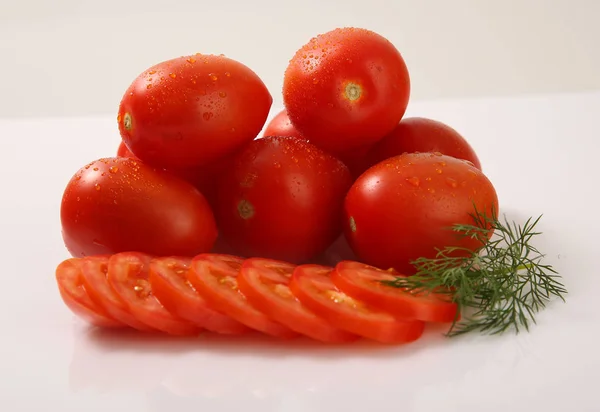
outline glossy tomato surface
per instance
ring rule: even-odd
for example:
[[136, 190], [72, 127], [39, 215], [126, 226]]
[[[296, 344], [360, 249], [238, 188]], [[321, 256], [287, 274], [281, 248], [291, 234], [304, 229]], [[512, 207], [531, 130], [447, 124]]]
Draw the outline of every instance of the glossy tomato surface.
[[303, 139], [303, 137], [299, 131], [292, 125], [286, 110], [284, 109], [277, 114], [267, 125], [263, 134], [265, 136], [274, 136], [293, 137]]
[[346, 196], [344, 216], [344, 230], [349, 243], [362, 262], [384, 269], [393, 268], [404, 274], [411, 274], [415, 271], [411, 262], [420, 257], [435, 258], [437, 248], [456, 246], [475, 250], [483, 246], [478, 240], [460, 236], [449, 228], [457, 224], [475, 224], [472, 214], [477, 211], [491, 217], [498, 212], [498, 198], [492, 183], [481, 171], [466, 161], [439, 154], [424, 153], [399, 155], [375, 165], [358, 178]]
[[267, 137], [253, 141], [235, 161], [234, 166], [224, 176], [219, 185], [216, 213], [220, 231], [226, 241], [237, 253], [248, 257], [257, 256], [283, 260], [295, 263], [307, 260], [323, 252], [341, 233], [341, 216], [344, 198], [352, 182], [349, 170], [341, 161], [304, 141], [292, 138]]
[[117, 152], [117, 157], [124, 157], [133, 158], [137, 159], [137, 158], [129, 149], [123, 141], [121, 141], [118, 147]]
[[299, 49], [291, 60], [284, 77], [283, 98], [290, 119], [299, 132], [314, 144], [336, 154], [340, 152], [374, 143], [393, 130], [404, 115], [409, 100], [410, 88], [409, 74], [402, 56], [393, 44], [385, 38], [371, 31], [358, 28], [339, 28], [316, 37]]
[[137, 160], [126, 158], [104, 158], [90, 163], [78, 171], [68, 183], [63, 195], [61, 206], [61, 219], [63, 239], [68, 250], [74, 257], [108, 254], [127, 251], [137, 251], [159, 256], [170, 255], [190, 256], [211, 250], [217, 236], [216, 222], [209, 205], [204, 196], [190, 184], [166, 172], [154, 169]]
[[476, 153], [467, 140], [453, 128], [441, 122], [431, 119], [419, 117], [404, 118], [392, 132], [377, 143], [371, 150], [369, 154], [369, 167], [389, 158], [406, 153], [429, 152], [438, 152], [450, 156], [470, 161], [476, 168], [481, 169], [481, 163]]
[[197, 55], [177, 58], [163, 62], [151, 67], [139, 75], [125, 92], [119, 107], [118, 124], [121, 135], [126, 144], [137, 157], [152, 165], [180, 169], [200, 167], [218, 160], [255, 138], [264, 126], [272, 103], [272, 98], [265, 85], [256, 73], [243, 64], [223, 56], [205, 55]]

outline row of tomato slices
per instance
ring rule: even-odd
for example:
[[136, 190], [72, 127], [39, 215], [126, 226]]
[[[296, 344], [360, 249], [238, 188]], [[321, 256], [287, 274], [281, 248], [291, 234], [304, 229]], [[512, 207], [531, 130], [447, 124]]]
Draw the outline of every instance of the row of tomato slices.
[[155, 258], [141, 253], [132, 252], [111, 255], [68, 259], [59, 264], [56, 270], [56, 277], [60, 293], [67, 306], [77, 315], [95, 326], [116, 328], [129, 327], [146, 332], [161, 332], [174, 335], [192, 335], [204, 331], [235, 335], [256, 331], [279, 338], [290, 339], [303, 335], [322, 342], [339, 343], [355, 341], [361, 337], [384, 343], [405, 343], [414, 341], [422, 336], [426, 322], [453, 322], [457, 316], [457, 306], [440, 295], [417, 295], [383, 284], [381, 280], [393, 280], [398, 275], [354, 261], [343, 261], [332, 267], [315, 264], [295, 265], [285, 262], [260, 258], [244, 258], [222, 254], [202, 254], [192, 258], [168, 257]]

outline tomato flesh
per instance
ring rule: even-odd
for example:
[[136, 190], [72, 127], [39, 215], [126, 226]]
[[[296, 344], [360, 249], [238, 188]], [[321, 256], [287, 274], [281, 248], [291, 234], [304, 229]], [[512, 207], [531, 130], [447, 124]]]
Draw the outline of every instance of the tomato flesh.
[[290, 289], [299, 300], [308, 308], [324, 318], [333, 326], [382, 343], [406, 343], [414, 341], [420, 338], [424, 330], [424, 322], [413, 320], [401, 320], [388, 313], [373, 308], [361, 301], [352, 298], [338, 289], [329, 277], [335, 268], [318, 265], [308, 264], [298, 266], [295, 270], [290, 285]]
[[83, 277], [81, 271], [81, 259], [76, 258], [72, 258], [63, 261], [57, 266], [55, 274], [60, 295], [66, 305], [72, 312], [85, 321], [93, 325], [101, 327], [112, 328], [124, 327], [125, 325], [110, 316], [101, 306], [96, 304], [89, 296], [83, 284]]
[[336, 287], [350, 296], [382, 310], [387, 311], [400, 318], [415, 319], [430, 322], [453, 322], [458, 316], [456, 304], [450, 301], [448, 296], [439, 294], [417, 295], [409, 293], [401, 289], [388, 286], [381, 281], [392, 281], [399, 275], [357, 262], [351, 261], [343, 261], [338, 263], [330, 276]]
[[249, 328], [227, 316], [212, 309], [206, 301], [193, 287], [187, 279], [187, 274], [190, 269], [191, 258], [166, 257], [162, 258], [154, 258], [150, 263], [149, 281], [153, 294], [167, 310], [179, 317], [205, 329], [222, 334], [241, 334], [247, 332]]
[[332, 343], [342, 343], [356, 340], [357, 336], [332, 326], [325, 320], [302, 305], [289, 289], [289, 283], [296, 266], [285, 262], [259, 258], [250, 258], [243, 263], [238, 278], [239, 288], [252, 305], [272, 319], [297, 332], [323, 342]]
[[201, 254], [192, 259], [191, 271], [188, 272], [188, 279], [193, 286], [206, 300], [212, 307], [245, 325], [253, 329], [275, 337], [287, 339], [299, 336], [296, 332], [274, 321], [254, 307], [239, 289], [238, 284], [238, 276], [244, 260], [236, 256], [216, 254]]
[[122, 323], [132, 328], [145, 332], [156, 331], [155, 329], [137, 319], [129, 310], [127, 305], [109, 284], [107, 277], [109, 266], [109, 256], [90, 256], [82, 259], [81, 264], [83, 280], [84, 285], [91, 299], [99, 306], [103, 308], [112, 317]]
[[148, 280], [151, 257], [142, 253], [127, 252], [116, 254], [110, 257], [108, 264], [108, 271], [107, 278], [108, 282], [113, 289], [126, 304], [130, 312], [140, 321], [156, 329], [172, 335], [191, 335], [199, 332], [200, 328], [170, 313], [157, 299], [153, 294], [151, 286]]

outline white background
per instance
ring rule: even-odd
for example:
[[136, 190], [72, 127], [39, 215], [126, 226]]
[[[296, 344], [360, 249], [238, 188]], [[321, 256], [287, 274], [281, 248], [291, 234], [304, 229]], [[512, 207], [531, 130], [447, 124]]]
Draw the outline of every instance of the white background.
[[223, 54], [245, 63], [261, 76], [272, 92], [275, 106], [281, 106], [281, 83], [284, 69], [296, 50], [313, 36], [340, 26], [360, 26], [377, 31], [395, 43], [407, 61], [413, 82], [413, 100], [589, 90], [600, 87], [600, 0], [238, 0], [56, 0], [0, 0], [0, 116], [44, 116], [101, 113], [115, 115], [123, 91], [141, 71], [160, 61], [195, 52]]

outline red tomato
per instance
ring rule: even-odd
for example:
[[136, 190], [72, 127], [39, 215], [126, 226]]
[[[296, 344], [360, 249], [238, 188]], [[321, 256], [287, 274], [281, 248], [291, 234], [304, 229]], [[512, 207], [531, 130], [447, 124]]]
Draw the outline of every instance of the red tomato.
[[200, 167], [212, 163], [233, 152], [256, 137], [265, 124], [272, 102], [272, 98], [264, 83], [251, 69], [236, 61], [222, 56], [198, 55], [182, 57], [159, 63], [140, 74], [126, 91], [119, 106], [118, 125], [122, 138], [134, 154], [149, 164], [175, 169]]
[[362, 263], [351, 261], [342, 261], [336, 265], [335, 269], [331, 276], [333, 283], [342, 291], [352, 297], [373, 306], [391, 313], [398, 317], [409, 319], [415, 319], [430, 322], [453, 322], [457, 316], [457, 305], [453, 303], [445, 296], [433, 294], [423, 295], [411, 294], [401, 289], [387, 286], [381, 281], [393, 281], [398, 275]]
[[117, 157], [126, 157], [130, 158], [137, 159], [137, 158], [129, 149], [122, 140], [118, 147], [117, 153]]
[[446, 155], [469, 161], [476, 167], [481, 170], [481, 164], [477, 155], [466, 139], [450, 126], [435, 120], [425, 118], [413, 117], [402, 120], [393, 131], [375, 145], [369, 154], [369, 167], [389, 158], [406, 153], [429, 152], [439, 152]]
[[243, 263], [238, 280], [239, 288], [252, 305], [272, 319], [297, 332], [323, 342], [334, 343], [340, 343], [353, 341], [357, 339], [356, 335], [347, 332], [334, 327], [301, 304], [292, 293], [288, 286], [296, 266], [285, 262], [259, 258], [250, 258]]
[[214, 308], [251, 328], [269, 335], [286, 339], [298, 336], [296, 332], [274, 321], [252, 306], [247, 300], [244, 294], [239, 290], [237, 279], [244, 259], [235, 256], [214, 254], [202, 254], [195, 257], [192, 262], [191, 270], [188, 274], [188, 279], [194, 287], [206, 300]]
[[303, 305], [325, 319], [333, 326], [382, 343], [404, 343], [417, 340], [422, 334], [424, 330], [424, 323], [416, 320], [400, 320], [388, 313], [373, 308], [345, 294], [336, 288], [330, 277], [334, 268], [318, 265], [309, 264], [298, 266], [295, 270], [290, 285], [290, 289]]
[[94, 161], [78, 171], [69, 182], [63, 195], [61, 207], [61, 218], [63, 238], [68, 249], [73, 256], [100, 255], [128, 251], [137, 251], [160, 256], [175, 255], [190, 256], [211, 250], [217, 235], [216, 223], [210, 207], [203, 195], [189, 184], [165, 172], [154, 169], [137, 160], [126, 158], [108, 158]]
[[111, 317], [109, 313], [91, 300], [83, 284], [83, 279], [81, 271], [81, 260], [76, 258], [71, 258], [62, 262], [57, 266], [55, 275], [60, 295], [67, 307], [75, 314], [90, 324], [101, 327], [124, 327], [125, 325]]
[[151, 257], [144, 254], [132, 252], [128, 253], [118, 253], [109, 258], [107, 278], [109, 284], [127, 306], [130, 312], [141, 322], [163, 332], [174, 335], [191, 335], [199, 332], [200, 328], [172, 314], [164, 308], [154, 295], [148, 280]]
[[232, 169], [226, 173], [220, 183], [217, 202], [216, 215], [221, 233], [237, 254], [245, 256], [261, 256], [295, 263], [305, 261], [323, 252], [341, 233], [341, 215], [344, 197], [352, 182], [349, 170], [342, 162], [307, 142], [293, 138], [267, 137], [252, 142], [234, 162]]
[[205, 329], [222, 334], [240, 334], [249, 331], [247, 327], [227, 316], [213, 310], [202, 296], [198, 294], [187, 279], [187, 274], [190, 270], [191, 258], [166, 257], [153, 259], [150, 263], [149, 279], [151, 288], [154, 295], [166, 309], [177, 316]]
[[456, 224], [477, 224], [471, 215], [477, 211], [491, 217], [498, 212], [498, 198], [493, 185], [481, 171], [466, 161], [439, 154], [424, 153], [400, 155], [382, 162], [371, 168], [358, 178], [348, 193], [345, 203], [345, 234], [352, 248], [362, 262], [381, 268], [393, 268], [406, 275], [414, 273], [415, 269], [411, 262], [419, 258], [434, 258], [438, 249], [455, 246], [475, 250], [482, 248], [482, 242], [470, 237], [464, 237], [449, 229]]
[[156, 330], [145, 324], [132, 315], [126, 304], [113, 289], [109, 284], [107, 280], [109, 256], [92, 256], [81, 259], [81, 266], [84, 286], [92, 301], [98, 306], [104, 309], [111, 317], [124, 324], [137, 330], [147, 332]]
[[409, 100], [410, 88], [409, 72], [401, 55], [391, 42], [374, 32], [357, 28], [339, 28], [314, 38], [300, 49], [291, 60], [284, 77], [283, 96], [285, 107], [294, 127], [312, 143], [333, 153], [337, 153], [374, 143], [393, 130], [404, 115]]
[[358, 178], [362, 173], [368, 169], [371, 165], [369, 162], [368, 154], [372, 146], [368, 145], [345, 151], [337, 154], [338, 158], [347, 165], [354, 179]]
[[270, 136], [293, 137], [299, 139], [305, 139], [291, 123], [286, 110], [284, 109], [277, 114], [267, 125], [263, 134], [264, 137]]

